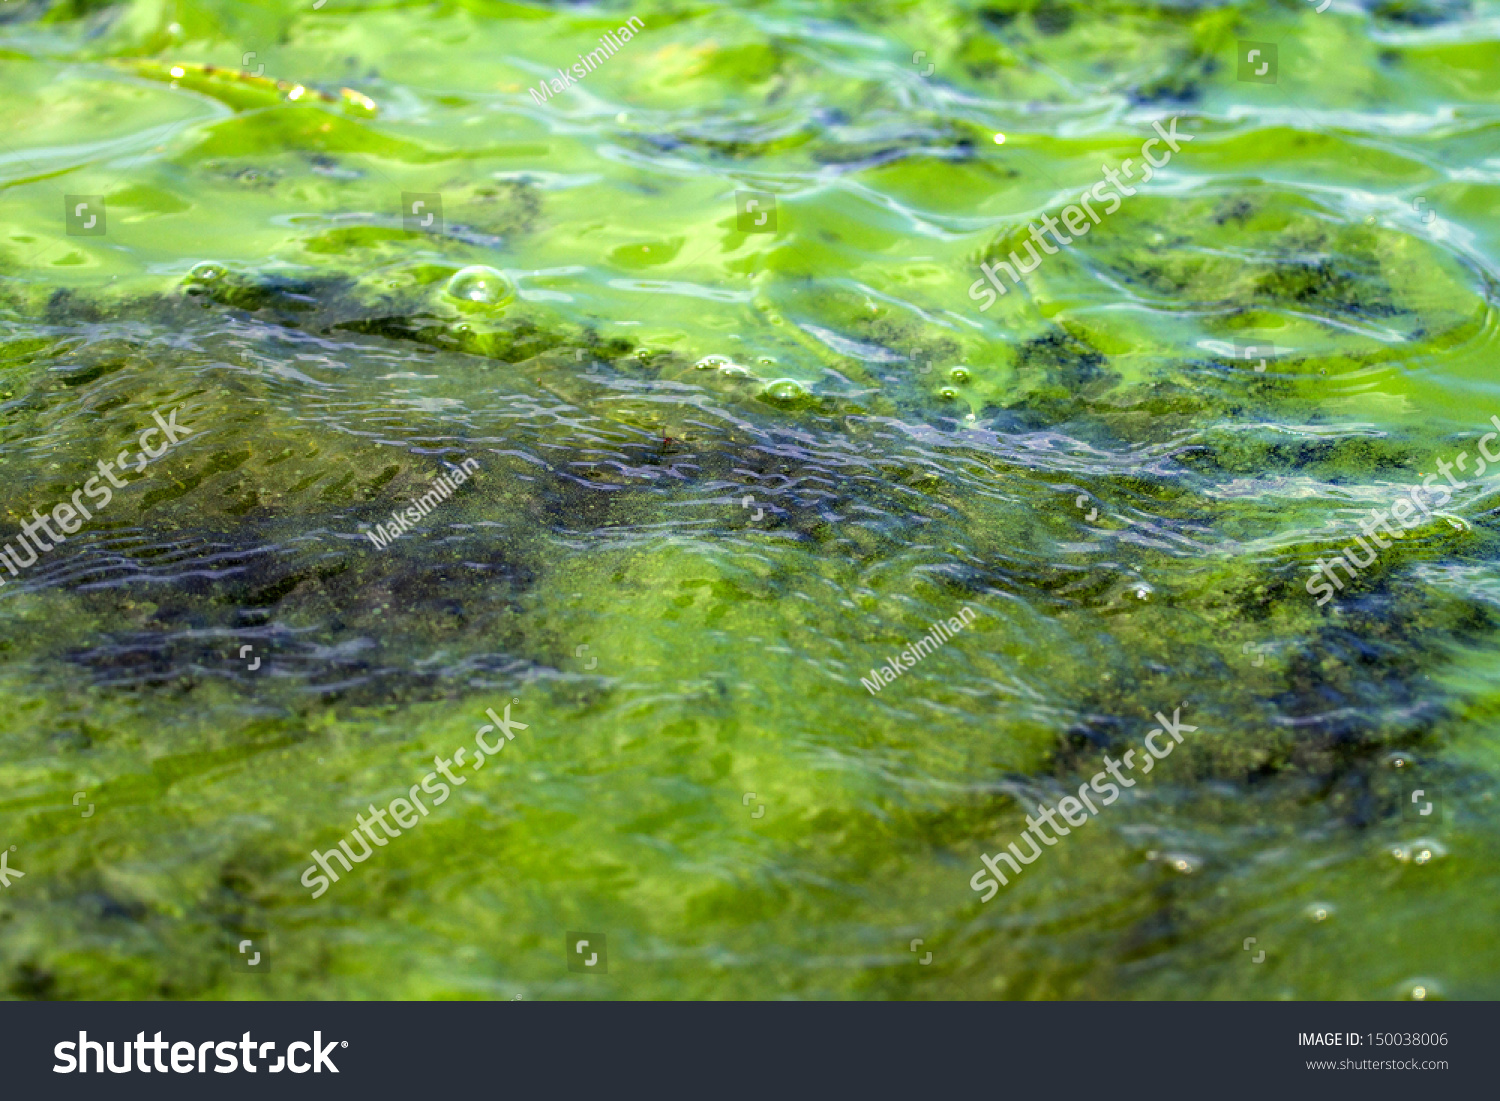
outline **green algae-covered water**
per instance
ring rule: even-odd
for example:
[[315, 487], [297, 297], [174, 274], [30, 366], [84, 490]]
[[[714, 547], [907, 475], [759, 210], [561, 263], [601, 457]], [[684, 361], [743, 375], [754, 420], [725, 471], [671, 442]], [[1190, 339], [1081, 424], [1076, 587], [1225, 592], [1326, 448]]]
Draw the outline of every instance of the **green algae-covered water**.
[[[0, 12], [0, 426], [0, 708], [1, 989], [11, 998], [1492, 998], [1500, 996], [1500, 550], [1491, 416], [1500, 415], [1500, 4], [1441, 0], [1083, 5], [1058, 0], [579, 4], [12, 0]], [[982, 861], [1161, 725], [1192, 726], [1136, 785], [984, 895]], [[983, 276], [1130, 157], [1134, 191], [997, 296]], [[1177, 151], [1141, 182], [1141, 146], [1176, 119]]]

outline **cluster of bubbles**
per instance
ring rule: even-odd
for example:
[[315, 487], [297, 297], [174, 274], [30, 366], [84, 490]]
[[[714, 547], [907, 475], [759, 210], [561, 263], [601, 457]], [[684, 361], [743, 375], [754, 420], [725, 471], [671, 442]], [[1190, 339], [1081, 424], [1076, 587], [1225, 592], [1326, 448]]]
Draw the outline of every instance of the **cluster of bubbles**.
[[1435, 840], [1423, 838], [1394, 845], [1389, 849], [1390, 855], [1402, 864], [1411, 863], [1422, 865], [1447, 855], [1447, 848]]
[[[760, 399], [773, 404], [785, 406], [795, 406], [811, 398], [811, 393], [802, 382], [791, 378], [780, 378], [764, 383], [759, 392]], [[733, 361], [730, 357], [718, 354], [710, 354], [695, 362], [695, 369], [706, 371], [711, 370], [726, 378], [758, 381], [760, 377], [748, 368]], [[773, 361], [769, 359], [761, 359], [762, 364], [772, 365]]]

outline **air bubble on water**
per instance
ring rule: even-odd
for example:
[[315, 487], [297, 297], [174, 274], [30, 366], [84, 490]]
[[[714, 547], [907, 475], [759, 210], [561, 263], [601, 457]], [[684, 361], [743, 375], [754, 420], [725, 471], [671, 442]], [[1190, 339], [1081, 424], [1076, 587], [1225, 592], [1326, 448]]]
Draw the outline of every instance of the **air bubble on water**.
[[940, 396], [945, 399], [952, 400], [957, 398], [958, 394], [957, 390], [950, 386], [944, 386], [939, 391]]
[[188, 275], [189, 281], [201, 284], [210, 284], [220, 280], [226, 275], [227, 270], [223, 265], [210, 261], [203, 261], [193, 266]]
[[699, 360], [694, 366], [699, 370], [717, 370], [721, 375], [734, 378], [743, 378], [751, 376], [751, 372], [745, 367], [733, 361], [731, 357], [719, 354], [710, 354]]
[[1315, 923], [1322, 923], [1335, 914], [1336, 910], [1333, 904], [1325, 902], [1315, 902], [1308, 905], [1303, 911], [1305, 916]]
[[1422, 838], [1413, 841], [1394, 844], [1388, 850], [1389, 854], [1400, 863], [1413, 863], [1419, 865], [1424, 865], [1449, 854], [1446, 847], [1434, 839]]
[[1397, 989], [1398, 996], [1403, 1000], [1423, 1001], [1432, 1000], [1442, 1000], [1445, 995], [1443, 986], [1436, 980], [1425, 977], [1416, 977], [1408, 980], [1400, 984]]
[[963, 366], [956, 366], [950, 369], [949, 374], [950, 379], [955, 383], [962, 384], [969, 382], [970, 378], [970, 374], [967, 368]]
[[780, 403], [794, 403], [809, 397], [807, 389], [795, 379], [784, 378], [772, 381], [763, 389], [762, 396], [769, 401]]
[[1403, 752], [1397, 751], [1387, 755], [1385, 759], [1386, 764], [1393, 769], [1399, 770], [1409, 768], [1413, 762], [1411, 756]]
[[1154, 850], [1147, 852], [1147, 860], [1160, 863], [1182, 875], [1191, 875], [1202, 869], [1203, 859], [1196, 855], [1183, 852], [1160, 852]]
[[514, 296], [514, 287], [501, 272], [483, 265], [472, 265], [462, 269], [452, 276], [445, 287], [445, 294], [461, 303], [486, 306], [502, 305]]

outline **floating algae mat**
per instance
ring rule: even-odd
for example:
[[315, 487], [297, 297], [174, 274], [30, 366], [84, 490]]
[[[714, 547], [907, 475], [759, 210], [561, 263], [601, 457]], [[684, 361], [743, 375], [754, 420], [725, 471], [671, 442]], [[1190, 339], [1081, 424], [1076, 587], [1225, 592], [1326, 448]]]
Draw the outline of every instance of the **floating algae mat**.
[[[18, 1], [1, 13], [0, 214], [0, 704], [0, 990], [16, 999], [1500, 998], [1500, 520], [1500, 317], [1500, 6], [1486, 0], [1267, 5], [784, 0], [738, 5]], [[575, 929], [608, 939], [601, 973], [564, 952]]]

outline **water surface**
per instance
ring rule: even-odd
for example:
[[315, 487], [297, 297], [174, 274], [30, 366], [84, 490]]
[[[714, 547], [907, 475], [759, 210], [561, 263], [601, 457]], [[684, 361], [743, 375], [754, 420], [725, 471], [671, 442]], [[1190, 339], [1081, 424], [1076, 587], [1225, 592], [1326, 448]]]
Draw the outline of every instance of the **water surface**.
[[[0, 845], [25, 876], [0, 892], [0, 989], [19, 998], [1359, 998], [1498, 997], [1500, 592], [1493, 475], [1469, 476], [1500, 396], [1496, 383], [1500, 6], [1476, 3], [1091, 4], [778, 1], [748, 4], [26, 2], [0, 12], [0, 187], [1, 540], [73, 493], [171, 409], [192, 434], [140, 471], [80, 528], [0, 588]], [[1177, 709], [1198, 729], [1136, 786], [984, 903], [970, 885], [980, 861]], [[981, 272], [1173, 120], [1190, 139], [1154, 179], [985, 311], [969, 292]], [[504, 708], [526, 729], [422, 819], [313, 899], [303, 872], [369, 812], [407, 794]], [[1465, 483], [1321, 607], [1307, 588], [1311, 568], [1461, 451]], [[874, 694], [872, 668], [968, 606], [976, 621]], [[470, 459], [474, 477], [381, 550], [366, 535]], [[538, 104], [528, 92], [635, 17], [644, 27], [587, 76]], [[566, 933], [607, 936], [607, 975], [568, 970]], [[1275, 83], [1239, 79], [1242, 41], [1277, 45]], [[775, 231], [741, 217], [737, 191], [775, 196]], [[81, 234], [78, 204], [100, 199], [105, 234]], [[1411, 816], [1412, 781], [1441, 796], [1432, 818]], [[246, 968], [243, 940], [264, 946], [268, 974]]]

